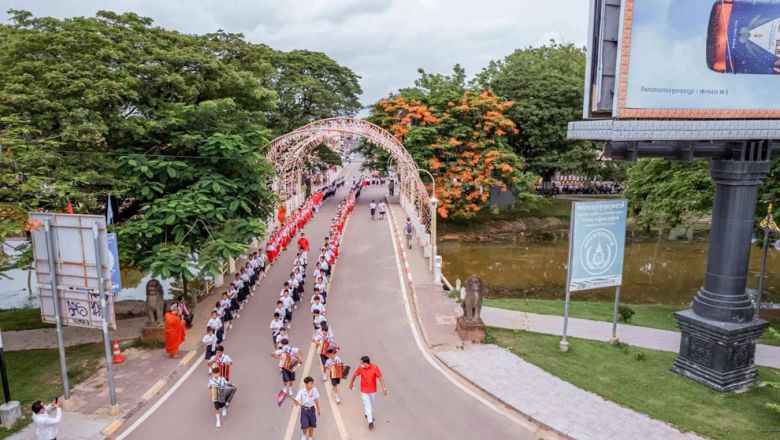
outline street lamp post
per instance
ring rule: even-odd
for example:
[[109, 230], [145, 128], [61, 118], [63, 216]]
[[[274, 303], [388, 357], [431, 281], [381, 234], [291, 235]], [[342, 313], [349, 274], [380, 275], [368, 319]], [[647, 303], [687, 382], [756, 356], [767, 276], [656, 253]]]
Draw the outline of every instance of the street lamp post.
[[772, 215], [773, 208], [771, 202], [768, 207], [768, 211], [766, 217], [761, 221], [759, 225], [762, 229], [764, 233], [762, 247], [761, 266], [759, 276], [758, 291], [756, 299], [756, 316], [760, 315], [759, 314], [764, 287], [764, 281], [766, 270], [768, 244], [770, 233], [780, 233], [780, 227], [775, 222]]
[[437, 240], [436, 233], [437, 235], [436, 227], [438, 199], [436, 197], [436, 189], [435, 180], [432, 173], [424, 169], [418, 168], [418, 170], [427, 174], [430, 176], [432, 183], [432, 195], [429, 202], [431, 211], [431, 246], [432, 244], [429, 269], [432, 273], [434, 270], [434, 261], [437, 254]]

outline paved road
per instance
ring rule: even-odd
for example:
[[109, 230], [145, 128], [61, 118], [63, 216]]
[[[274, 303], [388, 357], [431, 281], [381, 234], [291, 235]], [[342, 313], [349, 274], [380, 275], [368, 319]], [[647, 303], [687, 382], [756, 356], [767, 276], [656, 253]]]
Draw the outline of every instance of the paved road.
[[[323, 439], [476, 439], [532, 439], [532, 434], [505, 416], [486, 406], [454, 385], [423, 356], [417, 345], [406, 313], [388, 220], [372, 222], [366, 206], [372, 198], [380, 199], [383, 189], [369, 187], [363, 194], [347, 225], [329, 296], [327, 317], [334, 329], [336, 343], [342, 348], [341, 357], [355, 369], [361, 355], [368, 355], [383, 369], [390, 395], [376, 398], [375, 430], [369, 431], [362, 413], [359, 393], [342, 387], [342, 403], [336, 406], [327, 397], [328, 388], [322, 381], [317, 357], [298, 371], [299, 383], [309, 367], [321, 394], [322, 415], [316, 437]], [[208, 397], [206, 367], [201, 364], [187, 380], [127, 438], [147, 440], [155, 438], [184, 439], [212, 438], [237, 439], [255, 436], [271, 439], [300, 439], [298, 413], [288, 401], [280, 408], [275, 405], [275, 397], [282, 385], [276, 362], [267, 357], [271, 347], [268, 325], [276, 298], [292, 264], [294, 253], [290, 248], [280, 258], [257, 289], [225, 343], [226, 351], [235, 361], [230, 374], [239, 391], [219, 432], [214, 425], [214, 413]], [[320, 243], [335, 212], [336, 206], [346, 193], [346, 187], [323, 207], [305, 231], [314, 245]], [[310, 315], [299, 310], [291, 330], [293, 345], [304, 349], [307, 357], [312, 349]], [[346, 169], [347, 177], [358, 169], [353, 163]], [[304, 305], [311, 294], [311, 283], [307, 283]], [[144, 412], [124, 425], [130, 427]]]

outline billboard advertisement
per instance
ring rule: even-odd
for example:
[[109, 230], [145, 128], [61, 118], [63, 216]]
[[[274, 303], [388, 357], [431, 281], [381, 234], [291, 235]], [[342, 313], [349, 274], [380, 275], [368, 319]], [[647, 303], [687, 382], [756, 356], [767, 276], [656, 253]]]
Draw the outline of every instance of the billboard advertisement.
[[780, 0], [623, 0], [619, 56], [619, 76], [615, 112], [618, 118], [667, 118], [690, 119], [743, 118], [780, 118]]

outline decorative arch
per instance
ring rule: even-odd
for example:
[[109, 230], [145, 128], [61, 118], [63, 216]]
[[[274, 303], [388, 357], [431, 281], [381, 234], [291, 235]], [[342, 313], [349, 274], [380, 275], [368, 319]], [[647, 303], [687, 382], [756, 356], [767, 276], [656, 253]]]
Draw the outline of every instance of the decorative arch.
[[364, 120], [347, 117], [334, 117], [313, 122], [272, 140], [266, 158], [275, 167], [276, 177], [273, 188], [284, 203], [298, 204], [302, 202], [300, 187], [302, 179], [304, 159], [311, 154], [313, 149], [321, 143], [338, 152], [342, 152], [346, 147], [344, 139], [362, 138], [382, 148], [390, 154], [396, 165], [396, 169], [399, 179], [399, 193], [407, 205], [413, 207], [418, 215], [420, 223], [426, 230], [430, 231], [431, 219], [430, 196], [420, 177], [418, 169], [413, 159], [401, 142], [383, 128]]

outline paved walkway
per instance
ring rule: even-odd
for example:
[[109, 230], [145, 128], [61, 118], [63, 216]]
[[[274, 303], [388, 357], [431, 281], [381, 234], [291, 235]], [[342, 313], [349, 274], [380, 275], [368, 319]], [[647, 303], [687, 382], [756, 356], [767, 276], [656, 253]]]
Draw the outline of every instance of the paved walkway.
[[[545, 315], [488, 307], [484, 307], [481, 314], [486, 325], [495, 327], [520, 330], [553, 335], [561, 335], [563, 326], [563, 320], [562, 316]], [[617, 334], [620, 341], [632, 345], [650, 349], [672, 352], [678, 352], [680, 343], [680, 333], [672, 331], [629, 325], [618, 324]], [[585, 339], [603, 341], [608, 341], [612, 331], [612, 324], [608, 322], [590, 320], [575, 318], [569, 318], [569, 336]], [[780, 347], [758, 344], [756, 352], [756, 365], [780, 368]]]
[[[57, 348], [56, 328], [43, 328], [30, 330], [2, 332], [4, 351], [16, 351], [23, 350]], [[103, 339], [101, 329], [63, 326], [63, 337], [66, 347], [91, 343], [102, 343]], [[117, 322], [118, 329], [110, 332], [111, 339], [116, 338], [121, 341], [138, 338], [146, 321], [145, 317], [122, 319]]]
[[[450, 367], [483, 389], [524, 414], [577, 440], [632, 439], [658, 440], [695, 439], [702, 438], [690, 433], [682, 433], [673, 427], [644, 415], [618, 405], [568, 383], [523, 360], [505, 349], [492, 345], [473, 345], [465, 350], [436, 353], [438, 357]], [[500, 366], [501, 373], [496, 375], [496, 366]]]

